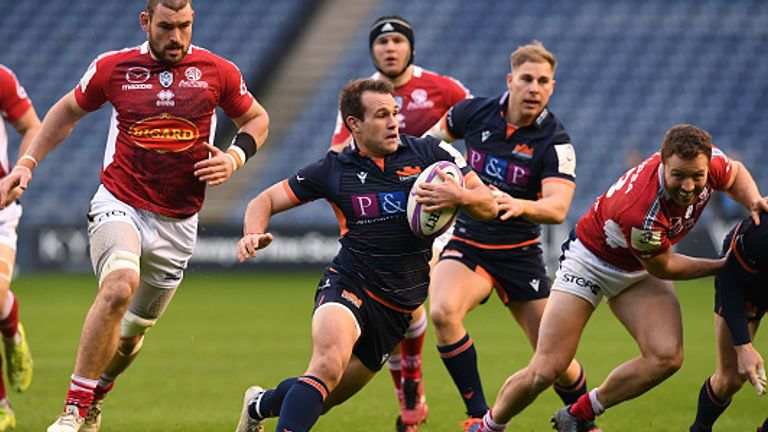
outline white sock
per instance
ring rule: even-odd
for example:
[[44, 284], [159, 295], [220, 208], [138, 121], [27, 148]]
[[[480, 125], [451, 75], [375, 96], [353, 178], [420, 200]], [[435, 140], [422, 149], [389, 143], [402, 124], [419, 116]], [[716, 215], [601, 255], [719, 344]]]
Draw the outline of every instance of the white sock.
[[492, 410], [490, 410], [483, 416], [483, 427], [491, 432], [501, 432], [505, 430], [507, 426], [507, 423], [501, 424], [495, 422], [492, 418]]
[[406, 339], [411, 339], [419, 337], [425, 332], [427, 327], [427, 323], [426, 314], [422, 314], [422, 316], [416, 321], [411, 323], [406, 331], [405, 336]]
[[602, 414], [605, 410], [605, 409], [598, 399], [597, 394], [597, 388], [590, 391], [589, 396], [592, 408], [595, 416]]

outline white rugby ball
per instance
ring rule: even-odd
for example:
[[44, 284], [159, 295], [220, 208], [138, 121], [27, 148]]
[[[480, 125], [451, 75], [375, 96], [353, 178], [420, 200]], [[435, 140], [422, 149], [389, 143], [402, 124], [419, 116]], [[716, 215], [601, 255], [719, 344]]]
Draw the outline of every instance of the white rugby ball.
[[431, 183], [438, 184], [444, 182], [437, 172], [438, 167], [444, 173], [456, 179], [459, 185], [463, 187], [464, 180], [463, 175], [459, 167], [454, 163], [447, 161], [438, 161], [425, 169], [417, 178], [413, 185], [408, 197], [407, 208], [407, 216], [410, 227], [413, 233], [419, 237], [426, 238], [433, 238], [439, 236], [451, 227], [455, 220], [459, 212], [459, 207], [447, 208], [439, 211], [429, 212], [423, 210], [423, 205], [416, 202], [416, 196], [414, 190], [415, 186], [425, 183]]

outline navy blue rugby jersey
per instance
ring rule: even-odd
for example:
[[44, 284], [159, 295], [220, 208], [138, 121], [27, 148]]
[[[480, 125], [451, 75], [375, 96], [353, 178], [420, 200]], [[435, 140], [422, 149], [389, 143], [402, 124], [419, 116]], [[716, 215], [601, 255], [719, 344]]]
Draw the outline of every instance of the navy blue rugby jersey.
[[747, 321], [748, 314], [760, 313], [768, 308], [768, 215], [762, 212], [760, 226], [755, 225], [750, 215], [741, 221], [725, 238], [721, 255], [724, 256], [730, 250], [725, 266], [717, 273], [715, 281], [716, 291], [716, 312], [724, 318], [732, 335], [735, 346], [750, 342]]
[[328, 152], [324, 158], [299, 170], [296, 175], [287, 180], [287, 190], [297, 204], [324, 197], [331, 204], [339, 221], [341, 232], [341, 249], [331, 265], [335, 271], [357, 279], [371, 296], [394, 309], [410, 311], [421, 305], [427, 296], [432, 241], [416, 237], [410, 229], [406, 214], [409, 191], [422, 170], [437, 161], [446, 160], [456, 163], [465, 175], [471, 171], [461, 154], [450, 145], [432, 137], [419, 138], [401, 134], [400, 144], [395, 152], [383, 158], [371, 158], [359, 154], [357, 149], [347, 147], [340, 153]]
[[[516, 128], [505, 121], [508, 91], [499, 97], [467, 99], [456, 104], [446, 114], [445, 128], [456, 139], [464, 138], [467, 149], [466, 161], [486, 184], [494, 186], [516, 198], [535, 200], [541, 196], [542, 181], [563, 181], [571, 183], [575, 181], [575, 156], [570, 138], [560, 121], [546, 107], [530, 126]], [[522, 218], [514, 218], [504, 221], [498, 219], [487, 221], [475, 221], [462, 212], [458, 219], [454, 233], [454, 238], [482, 247], [496, 249], [513, 248], [537, 242], [541, 231], [540, 225]]]

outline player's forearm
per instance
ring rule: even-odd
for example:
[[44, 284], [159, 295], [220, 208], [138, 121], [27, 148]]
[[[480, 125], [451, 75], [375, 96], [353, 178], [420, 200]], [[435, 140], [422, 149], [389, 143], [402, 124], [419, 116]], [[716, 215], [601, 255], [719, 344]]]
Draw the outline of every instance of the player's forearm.
[[484, 185], [479, 185], [471, 189], [465, 189], [463, 192], [462, 201], [460, 205], [463, 210], [472, 218], [476, 220], [487, 220], [495, 218], [499, 212], [498, 205], [492, 194], [490, 189]]
[[32, 137], [24, 154], [30, 155], [39, 162], [44, 158], [69, 136], [74, 128], [86, 112], [75, 105], [74, 96], [70, 94], [61, 99], [49, 110], [36, 134]]
[[724, 259], [694, 258], [672, 252], [664, 262], [658, 262], [649, 260], [642, 262], [650, 274], [662, 279], [675, 280], [683, 280], [694, 279], [713, 275], [724, 265]]
[[255, 198], [250, 201], [246, 209], [244, 220], [244, 228], [243, 230], [245, 234], [261, 234], [267, 231], [269, 220], [273, 213], [271, 200], [269, 198], [266, 191], [264, 191]]
[[559, 198], [551, 197], [553, 198], [545, 198], [535, 201], [525, 200], [521, 200], [524, 209], [521, 217], [536, 223], [549, 224], [559, 224], [565, 221], [570, 203], [565, 203]]

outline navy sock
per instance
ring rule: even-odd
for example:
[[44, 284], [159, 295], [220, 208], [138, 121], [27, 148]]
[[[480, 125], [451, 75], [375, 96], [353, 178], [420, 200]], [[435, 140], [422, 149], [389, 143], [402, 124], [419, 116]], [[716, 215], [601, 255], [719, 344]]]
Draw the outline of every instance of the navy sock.
[[306, 375], [298, 378], [296, 382], [285, 395], [276, 430], [281, 431], [287, 430], [293, 432], [304, 432], [309, 431], [316, 422], [321, 414], [323, 407], [323, 403], [328, 394], [327, 386], [318, 378]]
[[296, 382], [298, 378], [288, 378], [280, 383], [276, 388], [267, 390], [263, 393], [259, 401], [258, 408], [253, 401], [249, 404], [248, 411], [251, 418], [261, 420], [272, 417], [276, 417], [280, 415], [280, 408], [282, 405], [284, 397], [289, 390]]
[[554, 388], [556, 392], [564, 403], [566, 405], [571, 405], [575, 403], [581, 395], [587, 393], [587, 382], [583, 368], [580, 367], [580, 373], [578, 379], [572, 385], [565, 387], [555, 383]]
[[464, 402], [469, 416], [481, 419], [489, 408], [485, 399], [477, 365], [477, 354], [473, 343], [467, 333], [463, 338], [454, 344], [446, 346], [437, 346], [438, 350], [443, 361], [457, 388], [462, 396]]
[[723, 413], [730, 403], [730, 400], [725, 401], [716, 396], [711, 387], [710, 378], [707, 378], [702, 386], [699, 394], [696, 418], [693, 425], [689, 428], [691, 432], [710, 431], [717, 418]]

